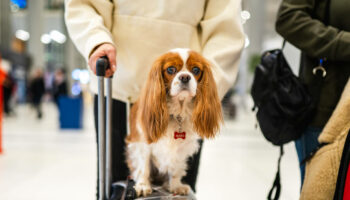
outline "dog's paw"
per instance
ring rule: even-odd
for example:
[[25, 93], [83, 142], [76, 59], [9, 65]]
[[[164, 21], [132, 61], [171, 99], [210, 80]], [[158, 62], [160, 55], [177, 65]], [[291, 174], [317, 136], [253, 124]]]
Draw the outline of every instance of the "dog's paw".
[[150, 184], [148, 183], [142, 182], [138, 182], [140, 183], [136, 183], [136, 186], [135, 184], [134, 188], [136, 192], [138, 197], [142, 196], [146, 196], [152, 193], [152, 189]]
[[185, 184], [178, 184], [180, 185], [170, 186], [169, 191], [172, 193], [182, 195], [187, 195], [190, 191], [191, 189], [189, 185]]

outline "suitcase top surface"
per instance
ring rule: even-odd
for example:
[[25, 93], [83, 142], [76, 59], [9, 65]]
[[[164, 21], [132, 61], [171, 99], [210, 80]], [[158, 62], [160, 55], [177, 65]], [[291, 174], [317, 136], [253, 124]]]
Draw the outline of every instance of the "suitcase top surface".
[[134, 200], [196, 200], [196, 199], [192, 191], [187, 196], [179, 195], [175, 195], [165, 190], [162, 187], [156, 186], [152, 188], [154, 189], [153, 190], [152, 194], [146, 197], [141, 197]]

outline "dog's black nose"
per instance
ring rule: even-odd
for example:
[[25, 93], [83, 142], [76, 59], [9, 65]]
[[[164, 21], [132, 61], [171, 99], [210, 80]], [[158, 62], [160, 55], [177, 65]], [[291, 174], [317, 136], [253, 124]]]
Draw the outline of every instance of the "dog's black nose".
[[183, 74], [179, 76], [180, 81], [185, 84], [189, 82], [191, 78], [190, 75], [186, 74]]

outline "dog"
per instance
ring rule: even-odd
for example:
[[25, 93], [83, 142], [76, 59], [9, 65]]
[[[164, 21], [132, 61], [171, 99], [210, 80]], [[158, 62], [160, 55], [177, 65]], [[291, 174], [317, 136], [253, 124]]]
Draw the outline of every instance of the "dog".
[[199, 147], [198, 140], [202, 138], [213, 138], [219, 132], [220, 126], [223, 121], [220, 100], [218, 96], [217, 88], [209, 62], [197, 52], [186, 49], [173, 49], [158, 58], [154, 63], [149, 73], [145, 86], [141, 92], [140, 97], [132, 107], [130, 114], [130, 133], [126, 139], [126, 153], [127, 163], [131, 173], [131, 177], [135, 182], [135, 189], [138, 196], [146, 196], [152, 193], [151, 183], [157, 179], [163, 180], [163, 187], [172, 193], [184, 195], [188, 194], [191, 190], [190, 186], [181, 182], [182, 177], [186, 176], [187, 160], [198, 151]]

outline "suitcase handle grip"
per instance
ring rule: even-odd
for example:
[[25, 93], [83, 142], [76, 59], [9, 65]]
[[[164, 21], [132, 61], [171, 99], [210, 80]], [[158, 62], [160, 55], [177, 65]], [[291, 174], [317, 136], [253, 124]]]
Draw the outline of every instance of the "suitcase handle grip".
[[96, 63], [96, 74], [97, 76], [101, 76], [104, 77], [107, 69], [109, 68], [109, 62], [107, 56], [102, 56], [104, 57], [99, 58]]

